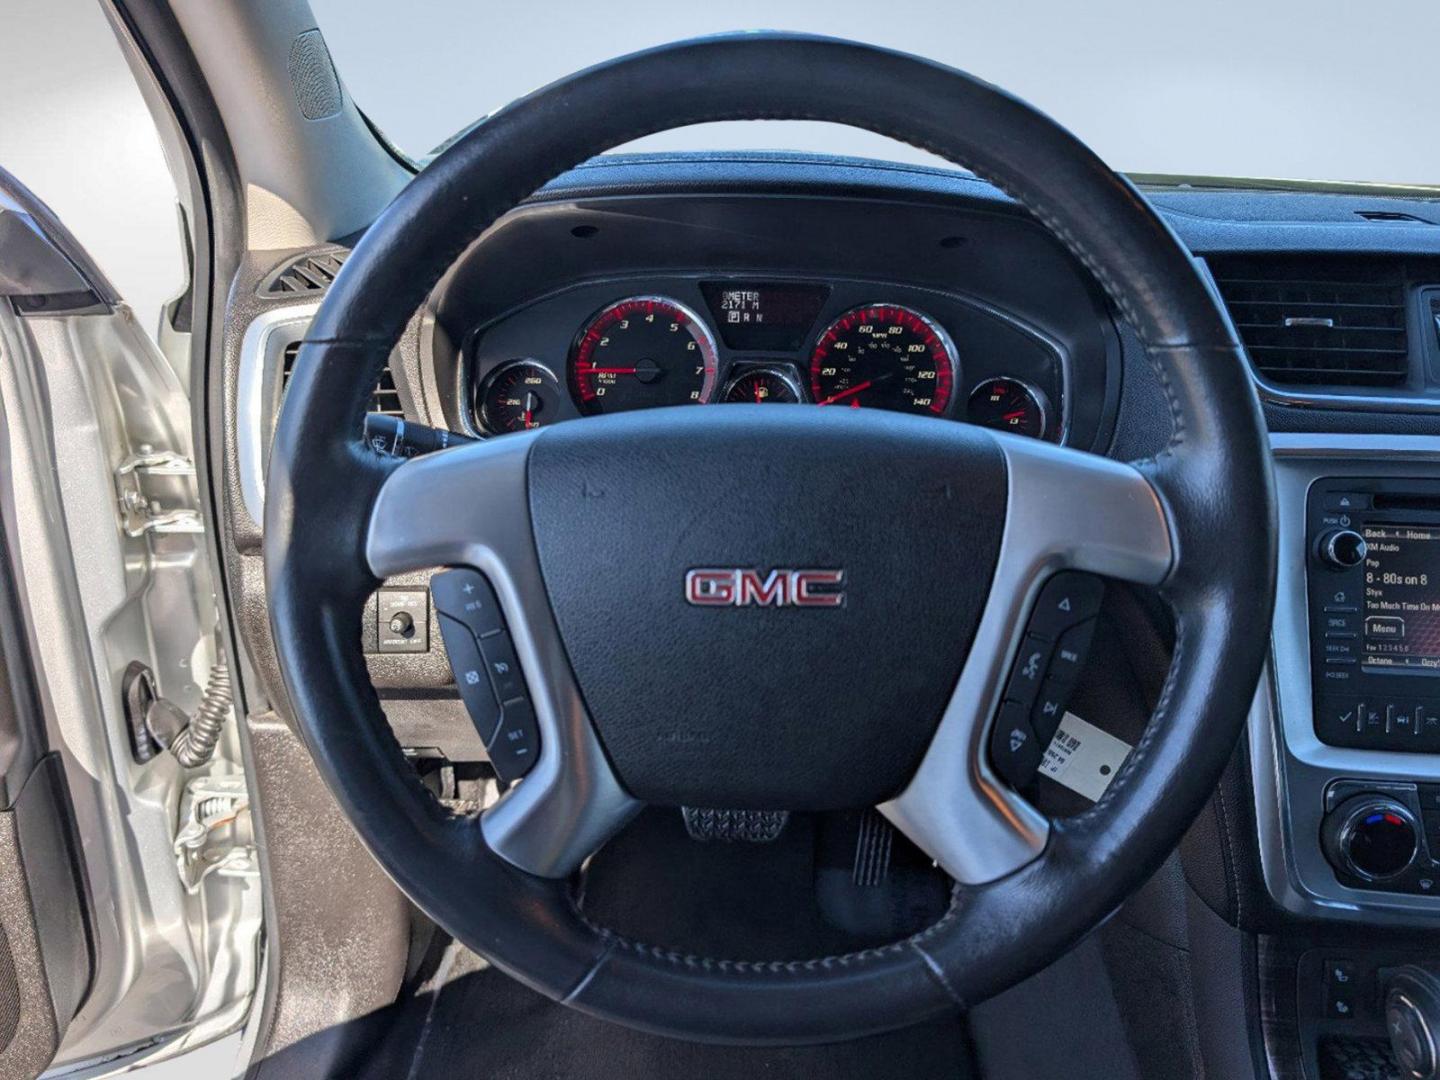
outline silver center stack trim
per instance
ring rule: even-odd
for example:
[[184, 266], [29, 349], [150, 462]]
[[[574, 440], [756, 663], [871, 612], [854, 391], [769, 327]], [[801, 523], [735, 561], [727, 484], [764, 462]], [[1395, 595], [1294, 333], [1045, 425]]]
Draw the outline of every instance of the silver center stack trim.
[[1327, 477], [1440, 478], [1440, 438], [1417, 436], [1349, 434], [1273, 434], [1271, 440], [1275, 463], [1279, 517], [1279, 575], [1270, 664], [1260, 683], [1249, 721], [1249, 740], [1262, 870], [1268, 892], [1283, 910], [1306, 917], [1389, 925], [1432, 925], [1440, 915], [1440, 898], [1350, 888], [1340, 884], [1322, 851], [1320, 839], [1324, 791], [1333, 779], [1350, 778], [1389, 783], [1400, 781], [1440, 782], [1440, 755], [1331, 747], [1319, 741], [1314, 732], [1307, 574], [1306, 498], [1313, 483]]

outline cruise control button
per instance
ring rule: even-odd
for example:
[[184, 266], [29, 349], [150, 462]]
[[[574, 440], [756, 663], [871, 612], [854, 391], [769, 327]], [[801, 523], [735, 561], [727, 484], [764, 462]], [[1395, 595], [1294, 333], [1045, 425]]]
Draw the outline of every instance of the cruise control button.
[[525, 775], [534, 764], [539, 752], [539, 736], [533, 708], [529, 700], [524, 697], [504, 702], [502, 721], [488, 747], [492, 767], [500, 779], [507, 782], [514, 781]]
[[1049, 677], [1063, 683], [1073, 683], [1078, 676], [1087, 656], [1096, 625], [1095, 620], [1091, 619], [1064, 632], [1057, 642], [1049, 669]]
[[1043, 587], [1028, 626], [1029, 632], [1052, 641], [1069, 628], [1092, 618], [1098, 613], [1104, 593], [1104, 582], [1092, 575], [1071, 570], [1054, 575]]
[[1026, 707], [1014, 702], [1004, 702], [997, 715], [990, 742], [991, 760], [997, 773], [1012, 786], [1021, 787], [1029, 783], [1034, 777], [1041, 761], [1043, 750], [1026, 714]]
[[486, 670], [486, 665], [473, 635], [465, 625], [442, 614], [439, 619], [440, 628], [460, 695], [482, 740], [488, 744], [500, 720], [501, 712], [500, 704], [492, 689]]
[[1049, 643], [1033, 635], [1027, 635], [1022, 641], [1005, 695], [1007, 699], [1021, 703], [1028, 709], [1040, 686], [1049, 662], [1051, 647]]
[[522, 696], [527, 692], [521, 668], [508, 632], [502, 632], [481, 639], [480, 646], [496, 696], [503, 702]]
[[505, 621], [494, 591], [485, 577], [473, 569], [463, 568], [442, 572], [431, 579], [431, 594], [437, 611], [468, 626], [476, 637], [484, 637], [505, 628]]

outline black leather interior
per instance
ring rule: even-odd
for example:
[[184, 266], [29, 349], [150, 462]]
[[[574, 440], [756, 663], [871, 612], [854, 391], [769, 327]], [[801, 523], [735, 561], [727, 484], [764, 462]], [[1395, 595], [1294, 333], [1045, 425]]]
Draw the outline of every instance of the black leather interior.
[[[295, 718], [336, 797], [380, 862], [418, 906], [459, 939], [546, 995], [592, 1013], [654, 1031], [717, 1041], [800, 1042], [856, 1037], [975, 1003], [1034, 973], [1105, 918], [1171, 851], [1216, 784], [1242, 725], [1265, 651], [1274, 590], [1275, 530], [1270, 471], [1261, 418], [1244, 357], [1182, 247], [1140, 194], [1068, 133], [1021, 102], [971, 77], [922, 60], [852, 43], [787, 35], [753, 34], [690, 41], [603, 65], [539, 91], [473, 129], [420, 174], [364, 236], [329, 294], [296, 366], [270, 460], [265, 545], [273, 633]], [[367, 679], [356, 630], [371, 580], [362, 551], [369, 507], [391, 466], [354, 440], [374, 378], [406, 321], [453, 259], [507, 210], [560, 171], [610, 146], [653, 132], [705, 120], [824, 119], [867, 128], [943, 155], [991, 179], [1022, 203], [1090, 269], [1144, 341], [1172, 411], [1174, 436], [1162, 452], [1140, 464], [1172, 516], [1178, 558], [1163, 591], [1176, 616], [1176, 657], [1154, 716], [1129, 763], [1093, 810], [1056, 824], [1043, 856], [1005, 880], [957, 892], [950, 910], [936, 925], [902, 942], [849, 955], [780, 962], [688, 956], [626, 938], [584, 920], [564, 884], [523, 874], [487, 849], [477, 819], [452, 815], [432, 798], [404, 763]]]

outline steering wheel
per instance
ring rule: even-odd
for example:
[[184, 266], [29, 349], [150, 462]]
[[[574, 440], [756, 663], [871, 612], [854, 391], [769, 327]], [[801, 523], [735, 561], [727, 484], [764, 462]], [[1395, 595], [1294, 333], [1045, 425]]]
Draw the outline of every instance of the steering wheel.
[[[264, 553], [273, 636], [294, 720], [345, 814], [399, 888], [454, 938], [553, 1000], [638, 1028], [703, 1041], [795, 1043], [853, 1038], [976, 1004], [1047, 965], [1101, 921], [1160, 865], [1211, 793], [1239, 735], [1269, 641], [1276, 557], [1273, 487], [1264, 427], [1242, 349], [1188, 254], [1144, 198], [1074, 137], [1026, 104], [971, 76], [912, 56], [829, 38], [757, 32], [687, 41], [600, 65], [540, 90], [484, 121], [423, 170], [368, 230], [332, 286], [303, 346], [277, 428], [269, 468]], [[743, 119], [818, 119], [872, 130], [963, 164], [1023, 204], [1092, 273], [1142, 340], [1173, 414], [1173, 439], [1156, 457], [1128, 464], [961, 424], [884, 412], [787, 406], [665, 409], [593, 418], [394, 463], [358, 438], [371, 388], [407, 322], [449, 265], [498, 218], [559, 173], [610, 147], [675, 126]], [[875, 805], [955, 880], [950, 908], [928, 929], [885, 947], [797, 961], [690, 955], [594, 924], [573, 900], [572, 874], [644, 804], [815, 811]], [[1044, 584], [1066, 570], [1156, 587], [1176, 620], [1174, 658], [1151, 722], [1102, 799], [1079, 816], [1049, 822], [996, 773], [986, 749], [1007, 674]], [[524, 676], [540, 742], [532, 769], [480, 817], [442, 807], [402, 758], [366, 672], [358, 631], [367, 597], [387, 575], [437, 566], [471, 567], [493, 586]], [[687, 603], [687, 574], [701, 568], [786, 569], [798, 606]], [[710, 675], [721, 657], [744, 662], [744, 680]]]

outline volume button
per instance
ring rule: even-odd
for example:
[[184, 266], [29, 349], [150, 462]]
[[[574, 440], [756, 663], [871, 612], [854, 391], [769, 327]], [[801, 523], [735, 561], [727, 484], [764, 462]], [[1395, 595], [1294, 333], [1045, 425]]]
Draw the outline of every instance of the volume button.
[[1359, 565], [1363, 562], [1368, 552], [1368, 546], [1363, 536], [1352, 529], [1339, 529], [1326, 534], [1320, 542], [1319, 553], [1326, 563], [1337, 569], [1350, 569]]

